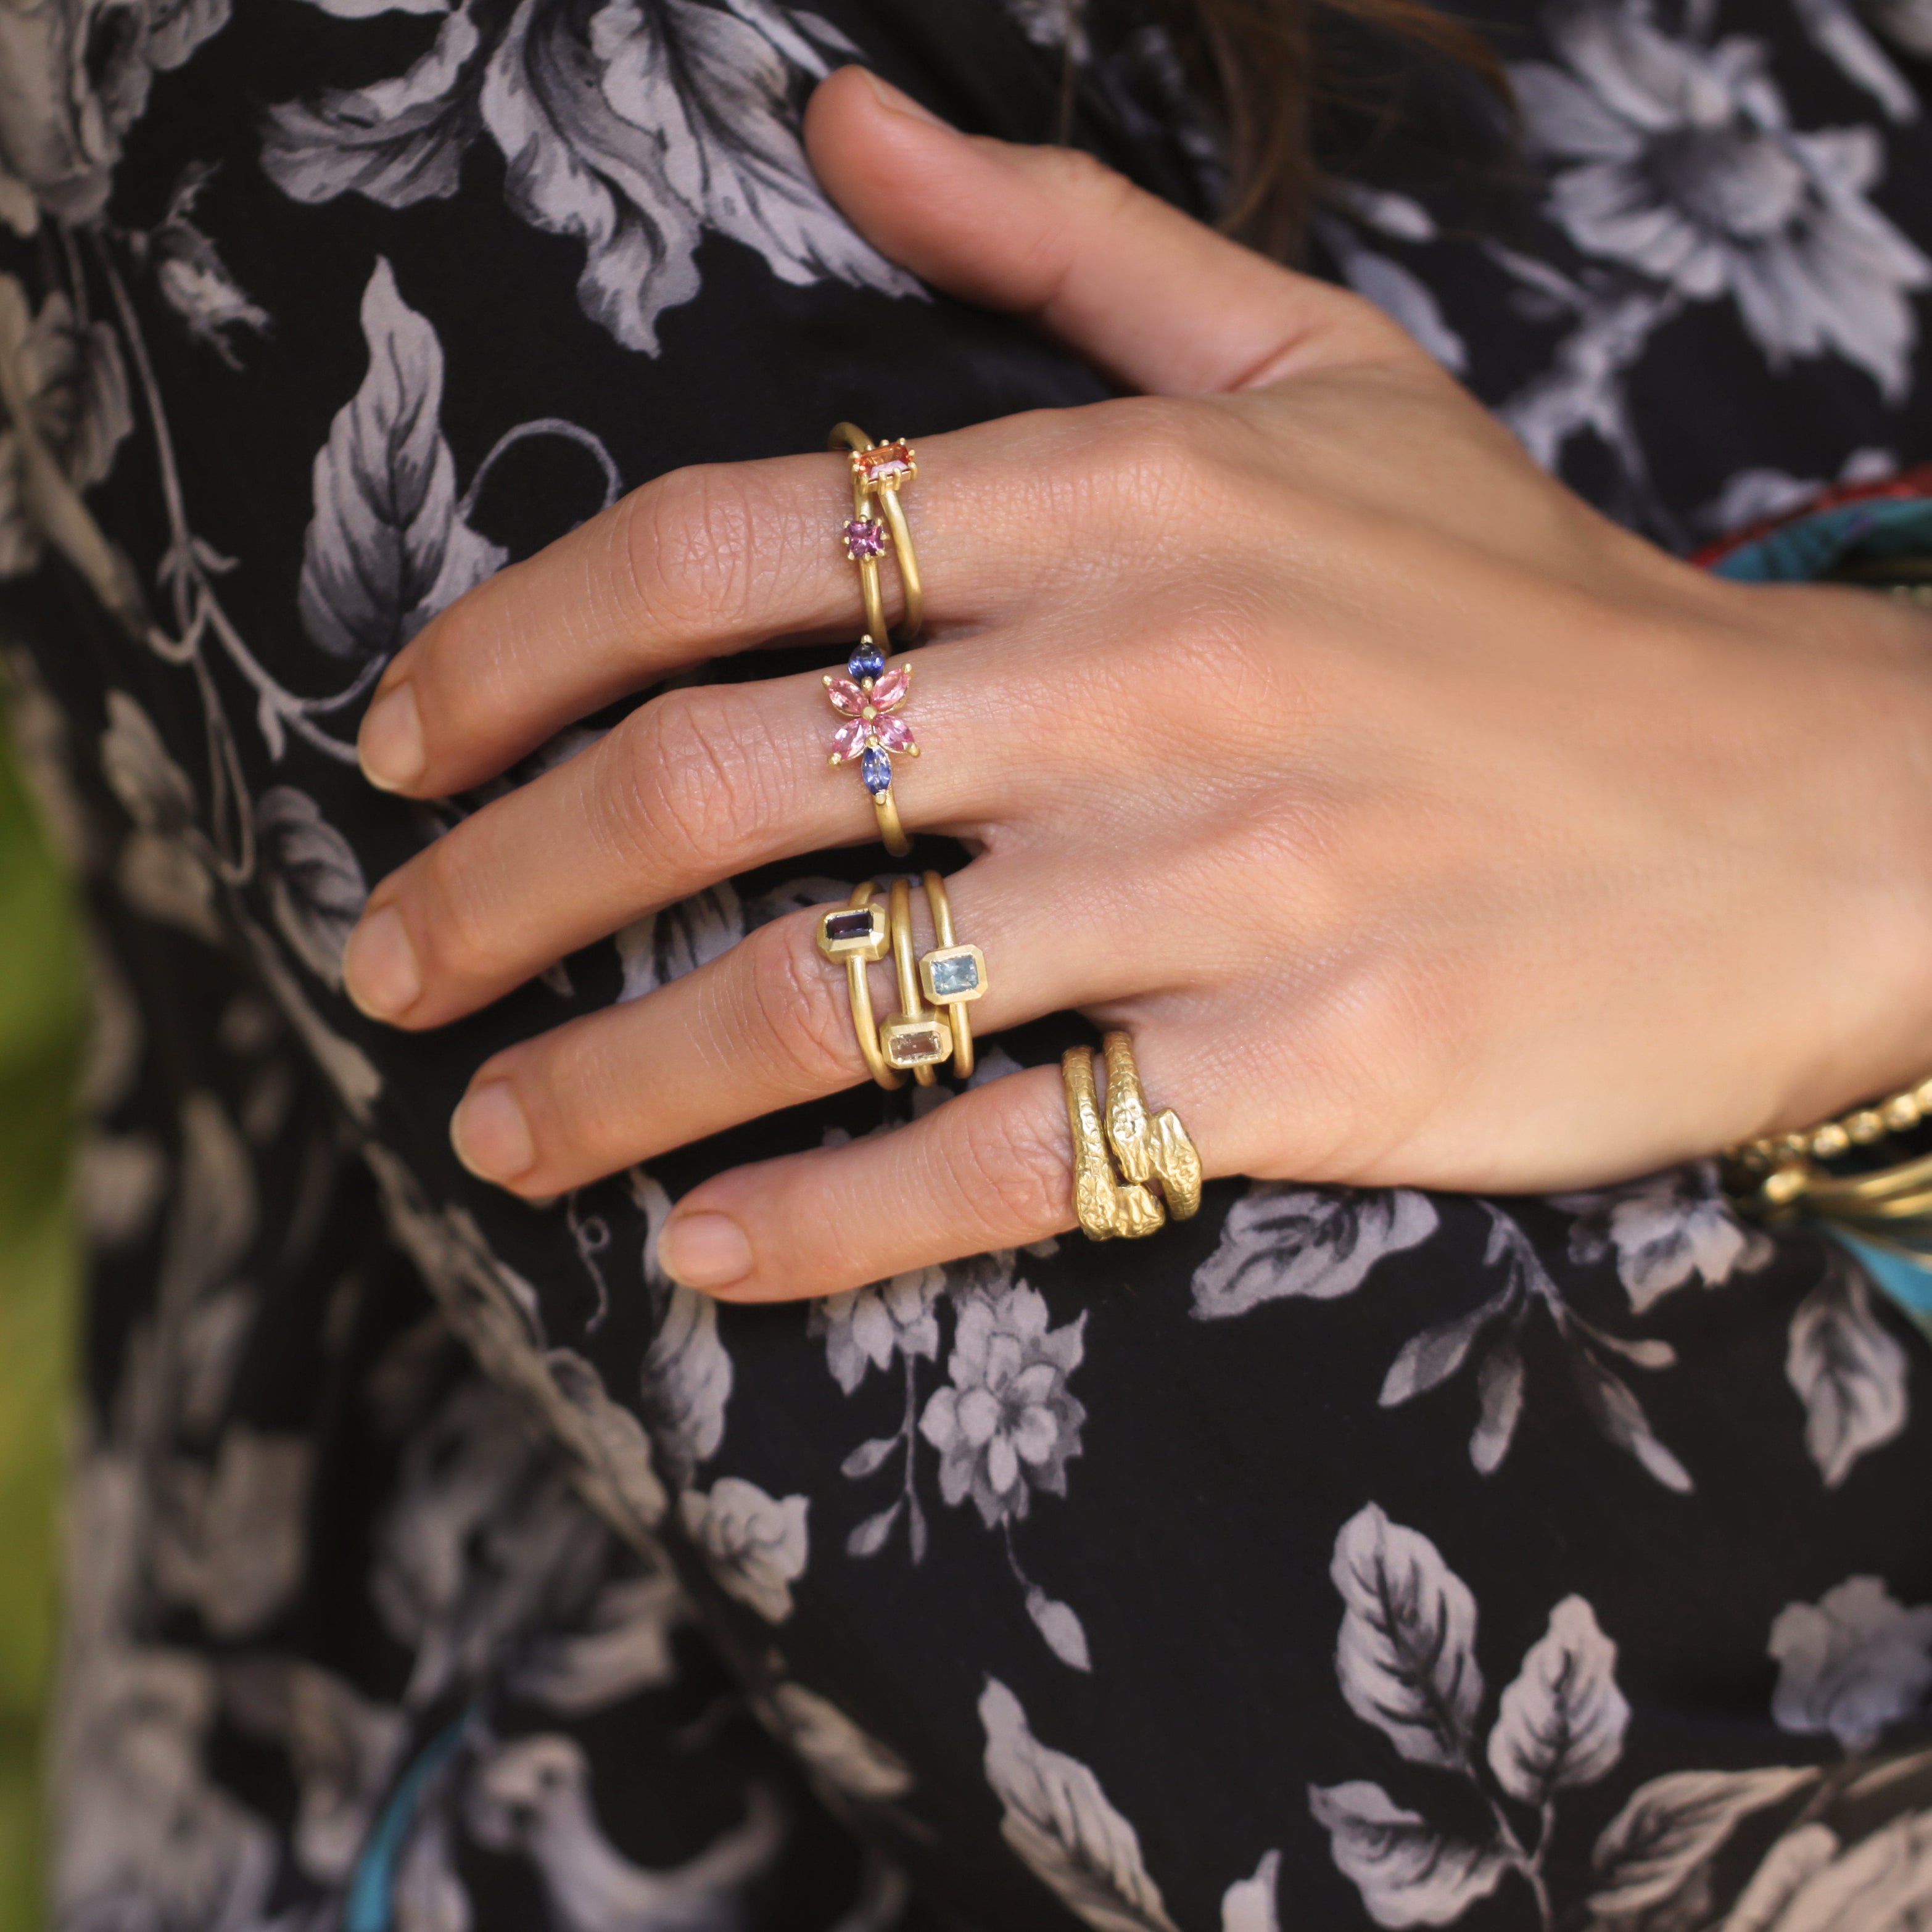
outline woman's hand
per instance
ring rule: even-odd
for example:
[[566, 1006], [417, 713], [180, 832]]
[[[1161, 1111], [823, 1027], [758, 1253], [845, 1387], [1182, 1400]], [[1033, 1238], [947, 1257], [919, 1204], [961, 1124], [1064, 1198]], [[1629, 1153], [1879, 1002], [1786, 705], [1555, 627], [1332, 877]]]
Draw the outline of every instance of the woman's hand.
[[[880, 248], [944, 289], [1038, 319], [1143, 395], [920, 440], [920, 480], [908, 497], [938, 643], [915, 654], [919, 760], [896, 789], [908, 826], [964, 838], [979, 855], [950, 884], [958, 929], [989, 958], [979, 1034], [1067, 1007], [1132, 1030], [1150, 1096], [1183, 1116], [1210, 1173], [1517, 1191], [1603, 1181], [1810, 1118], [1932, 1070], [1932, 643], [1923, 619], [1862, 592], [1741, 588], [1708, 578], [1610, 525], [1536, 469], [1508, 435], [1376, 310], [1237, 248], [1076, 156], [962, 138], [850, 69], [820, 88], [807, 122], [812, 156], [830, 192]], [[865, 790], [824, 763], [831, 716], [812, 675], [664, 692], [579, 755], [476, 814], [377, 886], [347, 953], [348, 984], [368, 1012], [415, 1029], [461, 1016], [644, 912], [768, 860], [877, 837]], [[835, 534], [849, 499], [844, 459], [821, 454], [669, 474], [444, 612], [391, 664], [362, 731], [370, 776], [418, 796], [477, 785], [576, 717], [689, 663], [779, 637], [854, 635], [859, 599]], [[453, 1127], [466, 1162], [521, 1195], [547, 1196], [746, 1120], [862, 1081], [842, 973], [819, 957], [812, 911], [782, 917], [661, 990], [499, 1053], [478, 1072]], [[683, 1198], [659, 1240], [664, 1266], [688, 1283], [752, 1300], [820, 1294], [1070, 1227], [1071, 1155], [1057, 1067], [988, 1082], [892, 1133], [724, 1173]]]

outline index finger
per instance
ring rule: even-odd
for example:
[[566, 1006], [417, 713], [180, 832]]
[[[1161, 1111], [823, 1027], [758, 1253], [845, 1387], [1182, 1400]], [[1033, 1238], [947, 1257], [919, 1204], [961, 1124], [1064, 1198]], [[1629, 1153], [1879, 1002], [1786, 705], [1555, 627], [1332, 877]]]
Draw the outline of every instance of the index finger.
[[[652, 480], [529, 560], [508, 567], [436, 616], [388, 667], [363, 722], [358, 744], [366, 776], [383, 788], [422, 796], [446, 796], [492, 776], [570, 722], [684, 665], [782, 637], [857, 636], [865, 622], [857, 574], [841, 542], [853, 500], [848, 459], [830, 453], [685, 467]], [[1023, 498], [1027, 446], [1055, 440], [1044, 412], [1019, 438], [1021, 461], [996, 453], [1002, 439], [985, 428], [932, 439], [919, 449], [922, 477], [905, 505], [926, 581], [928, 616], [942, 620], [994, 616], [1025, 567], [1030, 542]], [[896, 570], [883, 571], [889, 616], [902, 605]], [[1016, 422], [1003, 424], [1010, 451]]]

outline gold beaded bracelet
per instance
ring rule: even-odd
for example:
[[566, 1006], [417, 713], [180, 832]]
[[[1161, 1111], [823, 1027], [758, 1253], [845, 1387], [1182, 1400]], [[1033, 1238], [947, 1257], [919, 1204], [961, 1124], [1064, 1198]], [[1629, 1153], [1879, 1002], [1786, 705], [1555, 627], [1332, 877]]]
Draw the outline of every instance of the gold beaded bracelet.
[[1818, 1166], [1932, 1120], [1932, 1077], [1805, 1130], [1759, 1137], [1726, 1149], [1722, 1157], [1731, 1192], [1755, 1198], [1767, 1208], [1788, 1208], [1802, 1198], [1817, 1202], [1840, 1198], [1876, 1206], [1902, 1186], [1916, 1198], [1922, 1190], [1928, 1162], [1921, 1157], [1882, 1170], [1848, 1177], [1831, 1175]]

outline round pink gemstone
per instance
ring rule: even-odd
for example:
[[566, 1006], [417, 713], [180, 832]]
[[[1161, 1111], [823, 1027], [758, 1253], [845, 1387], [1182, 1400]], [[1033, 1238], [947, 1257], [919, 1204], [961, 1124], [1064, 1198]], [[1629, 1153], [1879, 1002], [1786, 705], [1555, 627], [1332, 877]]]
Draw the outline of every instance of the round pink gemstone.
[[857, 718], [862, 715], [870, 700], [856, 683], [845, 676], [834, 676], [829, 681], [827, 689], [830, 700], [837, 710], [850, 717]]
[[874, 681], [869, 701], [880, 710], [890, 709], [903, 700], [909, 689], [910, 673], [904, 668], [888, 669]]
[[873, 728], [879, 743], [887, 750], [897, 752], [909, 752], [914, 748], [914, 736], [910, 728], [904, 719], [895, 716], [881, 716], [875, 722]]
[[856, 758], [865, 746], [868, 727], [862, 719], [854, 719], [839, 726], [835, 734], [833, 742], [835, 750], [842, 759]]
[[848, 555], [855, 561], [883, 556], [886, 547], [886, 533], [884, 526], [872, 518], [856, 518], [848, 520], [842, 527]]

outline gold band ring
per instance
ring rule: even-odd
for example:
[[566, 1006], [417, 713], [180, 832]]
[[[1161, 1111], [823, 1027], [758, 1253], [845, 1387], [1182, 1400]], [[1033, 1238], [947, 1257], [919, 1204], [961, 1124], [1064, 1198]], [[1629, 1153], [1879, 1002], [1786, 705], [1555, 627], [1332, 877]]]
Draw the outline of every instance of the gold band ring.
[[[842, 421], [830, 433], [829, 447], [848, 452], [853, 477], [853, 517], [842, 530], [847, 554], [859, 569], [868, 631], [883, 646], [889, 640], [878, 564], [889, 539], [898, 564], [904, 603], [902, 638], [908, 642], [919, 635], [923, 621], [922, 583], [898, 490], [917, 477], [916, 452], [903, 438], [876, 443], [856, 424]], [[883, 525], [871, 514], [874, 502], [884, 516]]]
[[1166, 1214], [1161, 1203], [1143, 1184], [1119, 1182], [1111, 1161], [1096, 1088], [1092, 1049], [1083, 1046], [1068, 1049], [1062, 1057], [1063, 1082], [1075, 1160], [1074, 1207], [1081, 1229], [1094, 1241], [1118, 1237], [1136, 1238], [1153, 1233], [1165, 1222]]
[[902, 1078], [885, 1060], [873, 1009], [868, 974], [868, 964], [885, 958], [891, 946], [885, 908], [874, 903], [875, 885], [868, 879], [856, 886], [845, 906], [831, 909], [820, 915], [817, 945], [824, 957], [846, 967], [849, 1002], [855, 1033], [869, 1072], [880, 1086], [890, 1090], [902, 1086]]
[[970, 1078], [975, 1068], [975, 1051], [969, 1006], [986, 992], [988, 980], [984, 954], [977, 946], [958, 944], [944, 881], [935, 871], [924, 872], [923, 882], [934, 928], [936, 945], [918, 962], [921, 989], [927, 1002], [944, 1012], [952, 1027], [954, 1075], [962, 1081]]
[[842, 720], [834, 735], [830, 766], [855, 762], [875, 808], [880, 836], [890, 855], [904, 857], [910, 850], [893, 796], [892, 753], [916, 758], [920, 750], [908, 723], [895, 714], [909, 694], [914, 667], [909, 662], [890, 669], [869, 634], [854, 647], [844, 676], [826, 673], [823, 680], [829, 699]]
[[935, 1080], [934, 1067], [952, 1054], [952, 1028], [946, 1016], [927, 1009], [921, 998], [920, 978], [911, 925], [910, 881], [901, 876], [892, 880], [890, 896], [890, 940], [899, 996], [899, 1013], [880, 1026], [878, 1045], [885, 1063], [895, 1070], [910, 1070], [920, 1085], [932, 1085]]
[[1168, 1211], [1176, 1221], [1190, 1219], [1199, 1208], [1203, 1178], [1198, 1153], [1176, 1113], [1171, 1108], [1150, 1118], [1129, 1034], [1118, 1030], [1103, 1035], [1102, 1048], [1108, 1074], [1106, 1121], [1108, 1140], [1124, 1174], [1132, 1183], [1158, 1180]]
[[[1198, 1211], [1202, 1196], [1202, 1169], [1198, 1153], [1176, 1114], [1170, 1108], [1150, 1118], [1129, 1034], [1114, 1030], [1103, 1036], [1108, 1094], [1103, 1114], [1096, 1090], [1092, 1051], [1084, 1046], [1069, 1049], [1062, 1058], [1063, 1079], [1075, 1156], [1074, 1207], [1080, 1226], [1090, 1238], [1139, 1238], [1155, 1232], [1168, 1216], [1184, 1220]], [[1158, 1196], [1147, 1184], [1158, 1181]]]

